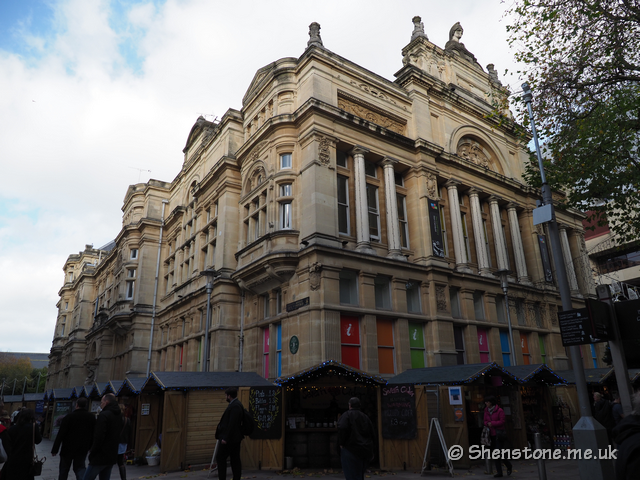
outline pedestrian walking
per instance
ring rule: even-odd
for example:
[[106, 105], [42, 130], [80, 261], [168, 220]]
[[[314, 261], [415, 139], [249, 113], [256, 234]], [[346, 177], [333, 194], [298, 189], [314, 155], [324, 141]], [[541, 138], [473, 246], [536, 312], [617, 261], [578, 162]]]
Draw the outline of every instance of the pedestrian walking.
[[594, 417], [607, 431], [609, 443], [611, 443], [613, 436], [612, 430], [615, 426], [615, 422], [613, 414], [611, 402], [598, 392], [594, 392], [593, 397], [594, 401], [593, 408]]
[[39, 444], [42, 440], [39, 429], [35, 428], [35, 412], [31, 409], [22, 409], [16, 419], [16, 423], [12, 426], [4, 433], [3, 444], [7, 454], [8, 458], [3, 467], [0, 476], [3, 480], [33, 480], [34, 476], [31, 470], [33, 462], [34, 452], [34, 445]]
[[110, 480], [111, 472], [113, 465], [117, 463], [119, 439], [122, 426], [122, 421], [120, 409], [115, 396], [112, 394], [107, 394], [102, 397], [101, 404], [101, 411], [97, 418], [95, 426], [93, 440], [89, 454], [89, 465], [84, 476], [84, 480], [94, 480], [97, 476], [101, 480]]
[[85, 461], [90, 447], [92, 443], [96, 419], [94, 415], [87, 411], [88, 402], [87, 398], [82, 397], [77, 400], [74, 411], [63, 418], [59, 430], [52, 447], [51, 454], [55, 457], [60, 451], [59, 468], [59, 475], [58, 480], [67, 480], [69, 471], [72, 466], [77, 480], [83, 480], [86, 470]]
[[616, 480], [637, 480], [640, 470], [640, 392], [636, 392], [632, 397], [633, 409], [632, 414], [625, 417], [620, 422], [613, 430], [614, 438], [618, 449], [617, 459], [615, 463], [616, 475]]
[[612, 393], [613, 400], [612, 407], [612, 414], [614, 421], [616, 427], [625, 416], [623, 410], [620, 397], [618, 393]]
[[215, 438], [220, 442], [217, 455], [218, 475], [219, 480], [226, 480], [227, 468], [227, 459], [230, 458], [233, 480], [240, 480], [241, 476], [241, 467], [240, 450], [241, 442], [244, 437], [242, 433], [242, 423], [244, 412], [244, 407], [237, 398], [237, 389], [233, 388], [228, 388], [225, 392], [226, 400], [229, 404], [225, 410], [216, 429]]
[[368, 416], [361, 411], [361, 404], [359, 398], [353, 396], [349, 401], [349, 410], [340, 417], [338, 424], [338, 439], [343, 470], [346, 480], [363, 480], [366, 467], [368, 462], [372, 460], [374, 456], [375, 432], [372, 423]]
[[131, 437], [132, 426], [130, 419], [126, 415], [126, 407], [121, 404], [120, 408], [122, 420], [122, 427], [119, 440], [117, 463], [119, 470], [121, 480], [126, 480], [126, 471], [125, 456]]
[[[507, 440], [505, 415], [503, 409], [498, 405], [494, 396], [488, 396], [484, 398], [485, 407], [484, 414], [484, 426], [488, 427], [490, 431], [491, 445], [491, 450], [506, 448]], [[511, 475], [513, 468], [511, 462], [507, 459], [495, 458], [495, 464], [497, 472], [493, 477], [503, 477], [502, 468], [502, 462], [507, 468], [507, 475]]]

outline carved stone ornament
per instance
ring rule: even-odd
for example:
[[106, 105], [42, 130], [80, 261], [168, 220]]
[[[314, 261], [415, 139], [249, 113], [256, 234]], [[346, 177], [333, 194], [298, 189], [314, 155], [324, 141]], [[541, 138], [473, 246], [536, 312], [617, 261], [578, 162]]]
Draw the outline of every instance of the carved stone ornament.
[[428, 38], [425, 32], [424, 27], [424, 23], [420, 21], [422, 20], [420, 16], [414, 16], [412, 20], [412, 21], [414, 25], [414, 29], [411, 36], [411, 40], [412, 42], [415, 38], [422, 37], [423, 37], [428, 40]]
[[427, 173], [427, 179], [426, 177], [427, 187], [427, 194], [429, 199], [435, 200], [439, 198], [438, 190], [437, 179], [435, 175], [431, 173]]
[[485, 153], [482, 148], [477, 142], [471, 141], [463, 141], [458, 146], [456, 154], [460, 157], [484, 168], [492, 168], [492, 163], [489, 157]]
[[319, 145], [318, 158], [322, 165], [328, 166], [330, 162], [330, 153], [331, 141], [326, 136], [321, 136], [319, 141]]
[[358, 82], [354, 80], [350, 80], [350, 84], [377, 98], [385, 100], [395, 105], [398, 104], [394, 100], [379, 90], [363, 82]]
[[308, 48], [313, 45], [322, 47], [323, 43], [320, 34], [320, 24], [316, 22], [312, 22], [309, 27], [309, 36], [310, 38], [307, 44]]
[[379, 113], [373, 111], [354, 102], [339, 96], [338, 101], [338, 107], [347, 112], [365, 119], [399, 134], [404, 135], [405, 130], [405, 126], [399, 122]]
[[444, 312], [448, 311], [447, 310], [447, 304], [445, 294], [445, 287], [441, 285], [437, 285], [435, 290], [436, 292], [436, 301], [437, 311]]
[[265, 140], [255, 145], [248, 156], [249, 161], [252, 162], [258, 159], [262, 150], [266, 145], [269, 142]]
[[311, 290], [315, 291], [319, 289], [321, 284], [321, 276], [322, 264], [318, 262], [314, 262], [309, 268], [309, 274], [310, 284]]

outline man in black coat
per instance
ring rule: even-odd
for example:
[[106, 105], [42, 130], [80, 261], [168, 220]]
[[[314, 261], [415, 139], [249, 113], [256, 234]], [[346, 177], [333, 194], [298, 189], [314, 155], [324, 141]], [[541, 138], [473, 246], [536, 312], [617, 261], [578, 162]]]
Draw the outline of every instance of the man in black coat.
[[352, 397], [349, 401], [349, 410], [340, 417], [338, 424], [338, 442], [340, 447], [341, 461], [346, 480], [363, 480], [367, 462], [371, 461], [374, 456], [375, 432], [372, 423], [367, 415], [360, 410], [361, 406], [360, 400], [356, 397]]
[[234, 388], [228, 388], [225, 392], [226, 396], [226, 400], [229, 404], [222, 416], [220, 421], [216, 429], [215, 438], [220, 442], [217, 455], [218, 475], [219, 480], [226, 480], [227, 462], [227, 458], [230, 458], [231, 467], [233, 475], [233, 480], [240, 480], [241, 474], [240, 445], [244, 437], [242, 433], [242, 421], [244, 414], [244, 407], [237, 398], [237, 390]]
[[112, 394], [107, 394], [102, 397], [101, 406], [102, 410], [98, 416], [95, 426], [93, 440], [89, 454], [89, 465], [84, 476], [84, 480], [93, 480], [99, 475], [100, 480], [110, 480], [111, 470], [113, 466], [117, 462], [119, 439], [123, 424], [122, 422], [121, 413], [116, 397]]
[[634, 480], [638, 478], [638, 472], [640, 472], [640, 392], [636, 392], [633, 397], [633, 405], [634, 409], [631, 415], [626, 415], [613, 430], [614, 439], [618, 448], [617, 460], [615, 464], [616, 476], [616, 480]]
[[[83, 480], [86, 469], [85, 464], [85, 460], [93, 439], [94, 429], [96, 419], [94, 415], [87, 411], [88, 402], [86, 398], [79, 398], [76, 403], [75, 410], [63, 418], [59, 431], [55, 439], [51, 452], [55, 457], [60, 450], [59, 473], [58, 480], [67, 480], [69, 471], [72, 465], [77, 480]], [[62, 450], [59, 449], [62, 443]]]

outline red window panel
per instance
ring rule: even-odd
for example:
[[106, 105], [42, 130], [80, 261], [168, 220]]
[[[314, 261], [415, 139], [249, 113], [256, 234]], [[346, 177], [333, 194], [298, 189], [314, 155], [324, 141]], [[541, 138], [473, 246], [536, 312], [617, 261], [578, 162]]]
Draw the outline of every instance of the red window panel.
[[344, 344], [356, 345], [360, 345], [359, 319], [356, 317], [341, 316], [341, 343]]
[[354, 346], [342, 345], [341, 349], [342, 363], [357, 369], [360, 369], [360, 350], [359, 346]]
[[488, 338], [487, 329], [477, 328], [478, 343], [480, 356], [480, 363], [489, 363], [490, 361]]

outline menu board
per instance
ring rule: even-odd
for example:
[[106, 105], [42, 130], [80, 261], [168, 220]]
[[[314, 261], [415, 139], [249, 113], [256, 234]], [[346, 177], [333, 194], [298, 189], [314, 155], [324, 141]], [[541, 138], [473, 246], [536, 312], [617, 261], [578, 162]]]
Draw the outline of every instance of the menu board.
[[250, 389], [249, 404], [248, 409], [253, 417], [255, 424], [254, 432], [249, 437], [253, 439], [276, 439], [281, 438], [282, 432], [282, 392], [280, 387], [255, 387]]
[[382, 434], [383, 438], [390, 439], [410, 439], [415, 438], [417, 433], [416, 422], [415, 399], [415, 389], [413, 385], [388, 385], [382, 387], [381, 400], [381, 414]]

